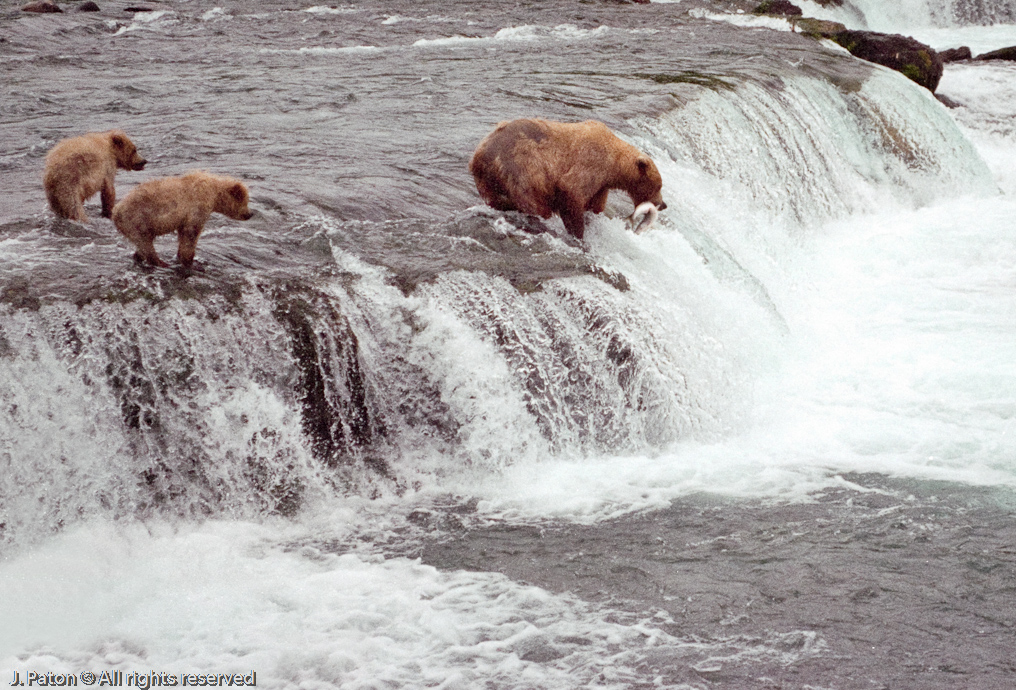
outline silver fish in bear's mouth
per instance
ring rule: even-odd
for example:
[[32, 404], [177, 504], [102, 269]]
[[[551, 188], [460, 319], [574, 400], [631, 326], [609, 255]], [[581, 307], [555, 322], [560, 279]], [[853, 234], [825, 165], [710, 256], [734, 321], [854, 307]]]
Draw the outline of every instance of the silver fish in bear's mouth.
[[[659, 214], [659, 209], [651, 202], [646, 201], [639, 205], [627, 219], [629, 226], [635, 234], [640, 234], [649, 228], [656, 220]], [[641, 214], [645, 214], [641, 221], [636, 222], [636, 220]]]

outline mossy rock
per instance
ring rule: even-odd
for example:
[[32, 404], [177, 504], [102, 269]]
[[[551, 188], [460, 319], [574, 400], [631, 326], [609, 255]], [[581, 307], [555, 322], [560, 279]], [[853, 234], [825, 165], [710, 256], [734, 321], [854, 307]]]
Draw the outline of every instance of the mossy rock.
[[803, 14], [802, 9], [787, 0], [764, 0], [753, 10], [753, 14], [760, 15], [799, 16]]
[[827, 20], [823, 20], [811, 18], [797, 18], [793, 23], [797, 31], [805, 35], [815, 38], [830, 38], [837, 34], [846, 31], [846, 27], [841, 23]]
[[982, 54], [977, 56], [976, 60], [999, 60], [1016, 61], [1016, 45]]
[[915, 82], [934, 92], [941, 78], [943, 71], [943, 61], [934, 49], [910, 37], [875, 32], [847, 30], [828, 36], [856, 57], [885, 66], [900, 72]]

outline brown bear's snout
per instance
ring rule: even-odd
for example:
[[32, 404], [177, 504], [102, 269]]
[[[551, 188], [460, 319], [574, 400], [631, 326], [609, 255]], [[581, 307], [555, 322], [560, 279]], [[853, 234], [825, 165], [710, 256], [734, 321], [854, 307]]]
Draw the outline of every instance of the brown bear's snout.
[[657, 209], [660, 211], [665, 210], [667, 207], [666, 203], [661, 201], [657, 206]]
[[148, 161], [144, 159], [140, 159], [139, 161], [135, 162], [132, 166], [132, 170], [138, 171], [142, 170], [145, 166]]
[[253, 217], [254, 213], [249, 210], [247, 211], [241, 215], [240, 220], [248, 220]]

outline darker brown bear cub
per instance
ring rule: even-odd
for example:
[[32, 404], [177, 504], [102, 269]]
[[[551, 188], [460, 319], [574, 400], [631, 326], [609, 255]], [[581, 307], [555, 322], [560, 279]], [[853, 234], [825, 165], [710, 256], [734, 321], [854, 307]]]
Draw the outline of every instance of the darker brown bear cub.
[[195, 256], [197, 241], [211, 213], [216, 212], [237, 220], [248, 220], [253, 214], [248, 208], [249, 192], [242, 182], [234, 178], [217, 176], [201, 171], [192, 171], [182, 176], [157, 179], [144, 183], [134, 189], [113, 210], [113, 220], [118, 230], [137, 247], [134, 259], [150, 265], [165, 267], [169, 265], [158, 257], [154, 247], [154, 237], [175, 232], [178, 236], [178, 260], [186, 268], [191, 267]]
[[112, 130], [100, 133], [91, 133], [61, 141], [47, 154], [43, 181], [47, 197], [52, 210], [59, 216], [83, 222], [87, 220], [82, 203], [97, 192], [101, 192], [102, 216], [109, 218], [115, 203], [114, 179], [117, 169], [142, 170], [147, 161], [138, 154], [135, 145], [122, 131]]
[[653, 161], [637, 149], [618, 138], [601, 122], [562, 123], [540, 119], [520, 119], [499, 123], [496, 129], [481, 141], [468, 165], [480, 195], [490, 206], [503, 211], [519, 211], [547, 218], [556, 213], [560, 216], [568, 232], [581, 240], [584, 234], [586, 210], [601, 214], [605, 207], [609, 190], [616, 189], [627, 192], [637, 208], [647, 201], [660, 210], [666, 208], [661, 196], [662, 178]]

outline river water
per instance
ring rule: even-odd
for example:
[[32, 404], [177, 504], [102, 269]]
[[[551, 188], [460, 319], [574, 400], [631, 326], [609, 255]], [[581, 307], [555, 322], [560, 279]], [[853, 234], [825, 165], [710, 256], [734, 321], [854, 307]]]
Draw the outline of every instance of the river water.
[[[951, 110], [905, 78], [793, 33], [787, 21], [751, 17], [738, 2], [484, 4], [390, 0], [317, 6], [272, 0], [210, 3], [165, 0], [140, 13], [110, 1], [98, 12], [40, 16], [0, 9], [0, 579], [0, 679], [30, 672], [257, 673], [258, 686], [316, 688], [1011, 688], [1016, 680], [1016, 305], [1016, 126], [1016, 68], [1007, 63], [949, 64], [938, 91], [961, 105]], [[544, 223], [483, 208], [465, 166], [476, 144], [499, 120], [523, 116], [602, 120], [657, 161], [668, 207], [652, 230], [635, 237], [623, 225], [631, 203], [620, 194], [588, 225], [584, 246], [567, 236], [557, 218]], [[247, 180], [255, 216], [246, 224], [215, 216], [199, 242], [200, 272], [141, 268], [93, 199], [87, 224], [56, 220], [46, 207], [40, 176], [45, 152], [62, 137], [122, 127], [150, 164], [116, 178], [120, 198], [141, 181], [198, 168]], [[810, 15], [915, 36], [941, 49], [968, 44], [976, 53], [1016, 43], [1009, 3], [909, 0], [895, 11], [861, 0], [838, 9], [801, 2]]]

